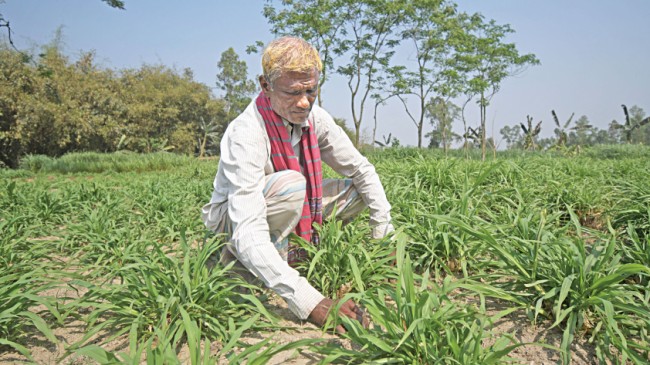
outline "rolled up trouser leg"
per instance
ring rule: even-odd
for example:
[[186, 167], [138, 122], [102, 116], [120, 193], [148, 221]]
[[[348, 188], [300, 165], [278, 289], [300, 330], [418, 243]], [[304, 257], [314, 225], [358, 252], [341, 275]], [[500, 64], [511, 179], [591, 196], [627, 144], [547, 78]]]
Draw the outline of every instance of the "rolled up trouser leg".
[[[334, 218], [341, 219], [345, 225], [352, 220], [368, 206], [366, 204], [358, 193], [351, 179], [323, 179], [323, 217], [328, 220]], [[334, 211], [336, 215], [333, 218]]]
[[[288, 236], [295, 228], [301, 216], [306, 189], [305, 178], [298, 172], [291, 170], [285, 170], [265, 176], [264, 196], [267, 207], [267, 220], [269, 227], [269, 233], [272, 243], [286, 262], [288, 253]], [[213, 229], [217, 233], [225, 233], [230, 241], [233, 229], [227, 210], [227, 201], [213, 207], [209, 207], [210, 212], [205, 214], [210, 214], [217, 222]], [[249, 282], [253, 282], [257, 284], [255, 276], [251, 273], [237, 260], [236, 251], [231, 245], [226, 245], [221, 253], [220, 262], [225, 266], [235, 261], [232, 270]]]

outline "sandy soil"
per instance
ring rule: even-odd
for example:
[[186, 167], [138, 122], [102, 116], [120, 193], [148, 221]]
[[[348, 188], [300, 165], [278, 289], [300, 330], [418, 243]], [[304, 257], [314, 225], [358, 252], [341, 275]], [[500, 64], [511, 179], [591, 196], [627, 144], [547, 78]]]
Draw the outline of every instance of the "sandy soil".
[[[82, 338], [84, 333], [84, 324], [80, 321], [71, 319], [62, 326], [53, 330], [60, 343], [54, 345], [40, 335], [34, 334], [29, 336], [28, 345], [37, 364], [73, 364], [77, 365], [94, 363], [91, 359], [75, 355], [64, 357], [66, 347]], [[331, 334], [324, 333], [313, 325], [299, 320], [289, 311], [283, 300], [272, 294], [267, 304], [268, 309], [283, 318], [281, 324], [292, 329], [255, 333], [249, 333], [242, 339], [244, 343], [253, 344], [271, 336], [276, 343], [283, 344], [306, 338], [325, 338], [347, 347], [351, 345]], [[561, 331], [557, 328], [549, 329], [551, 323], [541, 323], [536, 327], [532, 326], [529, 320], [522, 311], [512, 313], [495, 323], [493, 330], [496, 334], [507, 333], [511, 334], [520, 342], [537, 342], [559, 347], [562, 337]], [[558, 363], [559, 357], [557, 351], [534, 345], [526, 345], [515, 350], [511, 355], [523, 364], [532, 365]], [[319, 355], [311, 352], [294, 350], [276, 355], [268, 364], [316, 364], [322, 359]], [[572, 359], [574, 365], [596, 364], [593, 347], [582, 339], [576, 339]], [[28, 360], [16, 352], [6, 348], [0, 348], [0, 364], [23, 363]], [[67, 288], [59, 288], [43, 294], [64, 298], [75, 297], [84, 293]], [[128, 339], [124, 337], [110, 342], [106, 348], [112, 351], [124, 351], [128, 349]], [[498, 302], [487, 303], [488, 314], [493, 314], [508, 307]], [[187, 349], [183, 348], [179, 355], [181, 359], [187, 359]], [[102, 339], [99, 335], [95, 340], [99, 343]], [[486, 340], [486, 346], [491, 344]], [[217, 352], [216, 346], [213, 351]]]

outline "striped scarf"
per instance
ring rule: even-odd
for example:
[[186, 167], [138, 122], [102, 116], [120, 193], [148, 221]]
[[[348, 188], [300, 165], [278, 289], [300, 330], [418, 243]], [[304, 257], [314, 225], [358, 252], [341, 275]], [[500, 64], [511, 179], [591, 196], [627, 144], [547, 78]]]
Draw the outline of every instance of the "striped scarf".
[[[271, 159], [276, 172], [289, 169], [300, 172], [306, 177], [306, 194], [301, 217], [295, 230], [296, 234], [313, 244], [319, 244], [319, 237], [313, 226], [313, 223], [322, 224], [322, 171], [320, 153], [317, 137], [311, 120], [308, 127], [303, 127], [300, 145], [300, 156], [296, 157], [291, 144], [291, 139], [280, 116], [272, 110], [270, 101], [262, 91], [256, 99], [256, 105], [265, 123], [266, 130], [270, 141], [271, 151]], [[288, 263], [292, 265], [306, 258], [306, 252], [290, 244], [288, 256]]]

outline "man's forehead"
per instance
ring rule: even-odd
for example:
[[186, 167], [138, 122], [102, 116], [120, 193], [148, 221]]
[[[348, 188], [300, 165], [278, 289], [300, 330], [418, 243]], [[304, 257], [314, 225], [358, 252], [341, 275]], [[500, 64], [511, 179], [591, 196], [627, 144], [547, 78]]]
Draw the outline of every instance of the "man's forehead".
[[318, 78], [319, 76], [317, 72], [304, 72], [288, 71], [281, 74], [276, 81], [284, 85], [291, 86], [310, 86], [318, 83]]

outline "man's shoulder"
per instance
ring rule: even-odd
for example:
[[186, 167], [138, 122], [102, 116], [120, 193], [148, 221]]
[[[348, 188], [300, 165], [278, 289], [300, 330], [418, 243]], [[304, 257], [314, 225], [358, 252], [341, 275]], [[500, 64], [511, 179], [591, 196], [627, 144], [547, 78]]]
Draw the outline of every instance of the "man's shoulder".
[[333, 118], [330, 113], [323, 108], [315, 104], [312, 108], [312, 113], [315, 126], [317, 132], [322, 132], [330, 129], [330, 124], [334, 124]]
[[328, 112], [323, 108], [320, 106], [315, 104], [312, 108], [312, 111], [315, 117], [318, 118], [329, 118], [331, 119], [332, 117], [329, 112]]
[[226, 130], [225, 135], [231, 136], [238, 135], [252, 137], [259, 134], [264, 131], [262, 122], [257, 111], [254, 101], [248, 105], [246, 109], [233, 120], [229, 124]]

